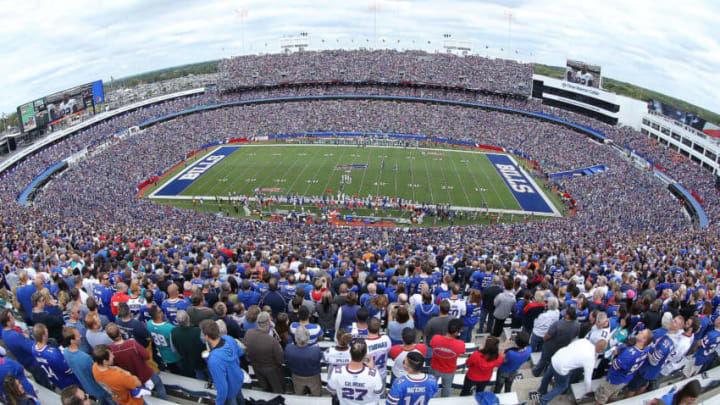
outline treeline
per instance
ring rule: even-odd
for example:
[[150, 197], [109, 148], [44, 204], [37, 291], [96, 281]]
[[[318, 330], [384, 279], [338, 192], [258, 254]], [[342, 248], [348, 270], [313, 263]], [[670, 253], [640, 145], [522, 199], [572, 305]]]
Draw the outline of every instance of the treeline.
[[[112, 87], [133, 87], [142, 83], [150, 83], [183, 77], [188, 75], [216, 73], [218, 65], [218, 60], [210, 61], [173, 67], [139, 74], [115, 80]], [[111, 83], [103, 83], [107, 89], [111, 87]]]
[[[602, 84], [604, 89], [625, 96], [644, 101], [655, 99], [672, 106], [697, 115], [709, 122], [720, 125], [720, 115], [708, 110], [670, 96], [614, 79], [603, 77]], [[556, 78], [563, 79], [565, 75], [565, 68], [563, 67], [534, 64], [534, 72], [537, 74]]]

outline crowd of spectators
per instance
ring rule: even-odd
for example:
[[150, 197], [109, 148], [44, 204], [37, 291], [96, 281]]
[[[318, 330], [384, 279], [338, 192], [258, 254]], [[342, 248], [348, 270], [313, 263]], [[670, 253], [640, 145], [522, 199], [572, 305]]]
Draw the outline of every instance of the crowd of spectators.
[[[457, 361], [476, 331], [492, 333], [468, 359], [463, 394], [485, 389], [494, 368], [498, 368], [494, 391], [510, 390], [515, 373], [534, 350], [543, 354], [532, 373], [543, 378], [540, 388], [544, 404], [565, 390], [570, 381], [593, 378], [590, 363], [601, 357], [600, 376], [609, 376], [594, 395], [603, 404], [622, 389], [634, 394], [681, 370], [687, 378], [716, 364], [720, 329], [720, 297], [717, 211], [710, 208], [711, 227], [703, 231], [690, 228], [679, 203], [651, 173], [638, 170], [620, 155], [563, 126], [508, 113], [464, 107], [413, 102], [334, 100], [237, 106], [183, 116], [119, 140], [89, 159], [78, 162], [42, 189], [31, 208], [16, 205], [16, 196], [42, 170], [88, 145], [149, 118], [209, 102], [256, 97], [246, 93], [181, 99], [133, 112], [80, 133], [28, 159], [2, 177], [0, 184], [3, 217], [0, 223], [2, 296], [13, 303], [13, 310], [0, 313], [4, 342], [19, 365], [8, 358], [0, 359], [12, 371], [2, 395], [33, 396], [22, 370], [28, 370], [38, 384], [69, 390], [63, 397], [80, 399], [78, 387], [104, 403], [141, 403], [144, 395], [166, 396], [158, 369], [214, 382], [219, 403], [241, 403], [245, 367], [252, 364], [256, 383], [263, 389], [285, 393], [285, 369], [296, 393], [318, 394], [321, 363], [341, 373], [327, 382], [331, 392], [347, 367], [362, 367], [364, 357], [383, 376], [388, 354], [403, 364], [390, 370], [395, 379], [387, 399], [394, 404], [408, 392], [404, 387], [425, 369], [441, 387], [439, 395], [449, 395]], [[408, 132], [499, 146], [529, 155], [545, 173], [603, 164], [609, 168], [604, 174], [555, 180], [555, 184], [577, 200], [577, 215], [540, 222], [440, 228], [351, 229], [309, 224], [234, 219], [158, 205], [134, 196], [135, 185], [176, 163], [203, 144], [223, 138], [317, 131]], [[378, 86], [368, 94], [413, 95], [493, 102], [499, 97], [446, 90]], [[252, 90], [257, 97], [331, 93], [330, 86], [311, 88]], [[505, 319], [525, 331], [504, 343], [498, 339]], [[612, 138], [623, 131], [578, 118], [578, 122], [599, 128]], [[334, 340], [338, 345], [321, 353], [317, 341]], [[368, 86], [342, 86], [350, 95], [368, 91]], [[510, 101], [514, 107], [540, 107], [532, 101]], [[696, 188], [713, 195], [707, 201], [718, 197], [711, 184]], [[545, 109], [572, 120], [576, 116]]]
[[242, 88], [273, 85], [284, 83], [329, 82], [333, 81], [354, 82], [392, 82], [437, 83], [449, 86], [457, 86], [500, 93], [529, 96], [532, 84], [533, 65], [502, 59], [492, 59], [479, 56], [459, 56], [448, 53], [429, 53], [420, 51], [372, 50], [329, 50], [262, 55], [247, 55], [220, 60], [218, 67], [218, 89], [223, 92]]

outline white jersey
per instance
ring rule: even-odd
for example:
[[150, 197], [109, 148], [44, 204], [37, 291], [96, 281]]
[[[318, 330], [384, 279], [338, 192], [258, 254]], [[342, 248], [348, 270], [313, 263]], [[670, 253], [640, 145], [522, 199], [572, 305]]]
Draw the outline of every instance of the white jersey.
[[376, 369], [365, 366], [361, 369], [357, 371], [350, 371], [347, 366], [335, 367], [329, 378], [327, 386], [328, 390], [337, 396], [340, 405], [375, 405], [379, 404], [380, 396], [385, 390], [385, 384], [380, 375]]
[[466, 315], [467, 306], [465, 300], [460, 298], [455, 299], [448, 299], [450, 304], [450, 308], [449, 315], [455, 318], [459, 318]]
[[339, 349], [336, 345], [336, 347], [330, 347], [327, 351], [323, 352], [323, 362], [328, 363], [328, 371], [330, 375], [333, 369], [337, 367], [341, 367], [349, 364], [351, 359], [349, 350], [349, 346], [343, 349]]
[[609, 344], [611, 332], [609, 327], [605, 328], [598, 328], [597, 325], [593, 325], [592, 329], [590, 331], [587, 335], [586, 338], [594, 344], [601, 340], [606, 340]]
[[390, 338], [386, 335], [382, 335], [374, 338], [369, 337], [365, 339], [367, 346], [367, 358], [373, 358], [375, 366], [381, 376], [383, 381], [385, 381], [387, 373], [387, 362], [392, 345]]
[[661, 369], [661, 375], [668, 376], [683, 366], [686, 360], [685, 356], [692, 345], [693, 339], [692, 335], [689, 337], [684, 335], [682, 330], [675, 334], [668, 333], [667, 335], [672, 341], [674, 345], [673, 350], [666, 359]]
[[141, 307], [146, 304], [146, 299], [142, 296], [138, 296], [140, 297], [132, 298], [132, 297], [128, 299], [127, 304], [129, 308], [132, 318], [138, 319]]

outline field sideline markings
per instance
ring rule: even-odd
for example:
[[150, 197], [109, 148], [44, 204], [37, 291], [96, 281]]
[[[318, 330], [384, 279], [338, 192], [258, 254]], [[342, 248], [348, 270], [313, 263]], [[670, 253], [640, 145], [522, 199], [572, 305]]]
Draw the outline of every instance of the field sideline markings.
[[[490, 186], [495, 194], [498, 198], [498, 201], [504, 206], [506, 205], [505, 200], [502, 196], [497, 190], [493, 181], [489, 178], [489, 174], [486, 173], [486, 178], [487, 176], [489, 181]], [[486, 160], [494, 170], [497, 170], [490, 160], [487, 157], [485, 153], [482, 158]], [[517, 204], [521, 209], [522, 207], [517, 199], [513, 193], [511, 193], [513, 198], [517, 203]], [[504, 182], [503, 180], [503, 184], [505, 184]], [[497, 173], [497, 171], [494, 172]]]
[[[213, 149], [212, 149], [194, 162], [181, 170], [170, 179], [163, 183], [163, 185], [152, 192], [147, 198], [153, 198], [158, 192], [162, 190], [173, 182], [181, 176], [200, 163], [204, 161], [204, 159], [211, 155], [224, 146], [221, 145]], [[191, 182], [186, 188], [187, 190], [192, 184]], [[195, 179], [196, 180], [203, 176], [202, 175]], [[227, 155], [227, 157], [231, 155]], [[206, 172], [202, 174], [206, 174]]]
[[[452, 206], [452, 197], [446, 175], [445, 175], [444, 171], [444, 167], [443, 163], [439, 163], [438, 165], [440, 168], [443, 179], [445, 189], [447, 192], [449, 201]], [[448, 155], [448, 160], [454, 160], [452, 159], [451, 159]], [[434, 162], [436, 158], [433, 158]], [[440, 160], [440, 162], [445, 162], [441, 160]], [[441, 186], [441, 190], [442, 188], [444, 186]], [[427, 163], [427, 159], [426, 157], [426, 161]], [[426, 156], [428, 156], [427, 153]]]
[[533, 177], [528, 173], [524, 169], [514, 158], [512, 155], [508, 155], [510, 159], [537, 191], [541, 196], [548, 206], [553, 212], [554, 216], [561, 217], [562, 215], [546, 194], [544, 190], [538, 185]]

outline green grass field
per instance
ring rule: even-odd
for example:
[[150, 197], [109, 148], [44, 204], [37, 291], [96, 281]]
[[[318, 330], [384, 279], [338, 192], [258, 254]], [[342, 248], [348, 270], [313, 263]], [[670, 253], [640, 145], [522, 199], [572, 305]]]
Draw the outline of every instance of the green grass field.
[[[179, 195], [188, 198], [203, 196], [254, 195], [256, 189], [282, 189], [277, 192], [264, 192], [278, 195], [283, 199], [288, 194], [307, 196], [327, 195], [329, 189], [336, 197], [339, 191], [350, 196], [366, 197], [372, 195], [434, 204], [447, 203], [453, 206], [478, 208], [485, 207], [494, 210], [523, 211], [501, 177], [483, 152], [458, 149], [409, 149], [377, 147], [257, 144], [243, 146], [201, 176]], [[158, 199], [158, 201], [185, 208], [194, 208], [189, 201]], [[336, 168], [336, 166], [367, 165], [367, 168]], [[561, 208], [552, 192], [547, 192], [556, 207]], [[157, 188], [183, 168], [179, 168], [151, 191]], [[214, 210], [206, 206], [203, 210]]]

